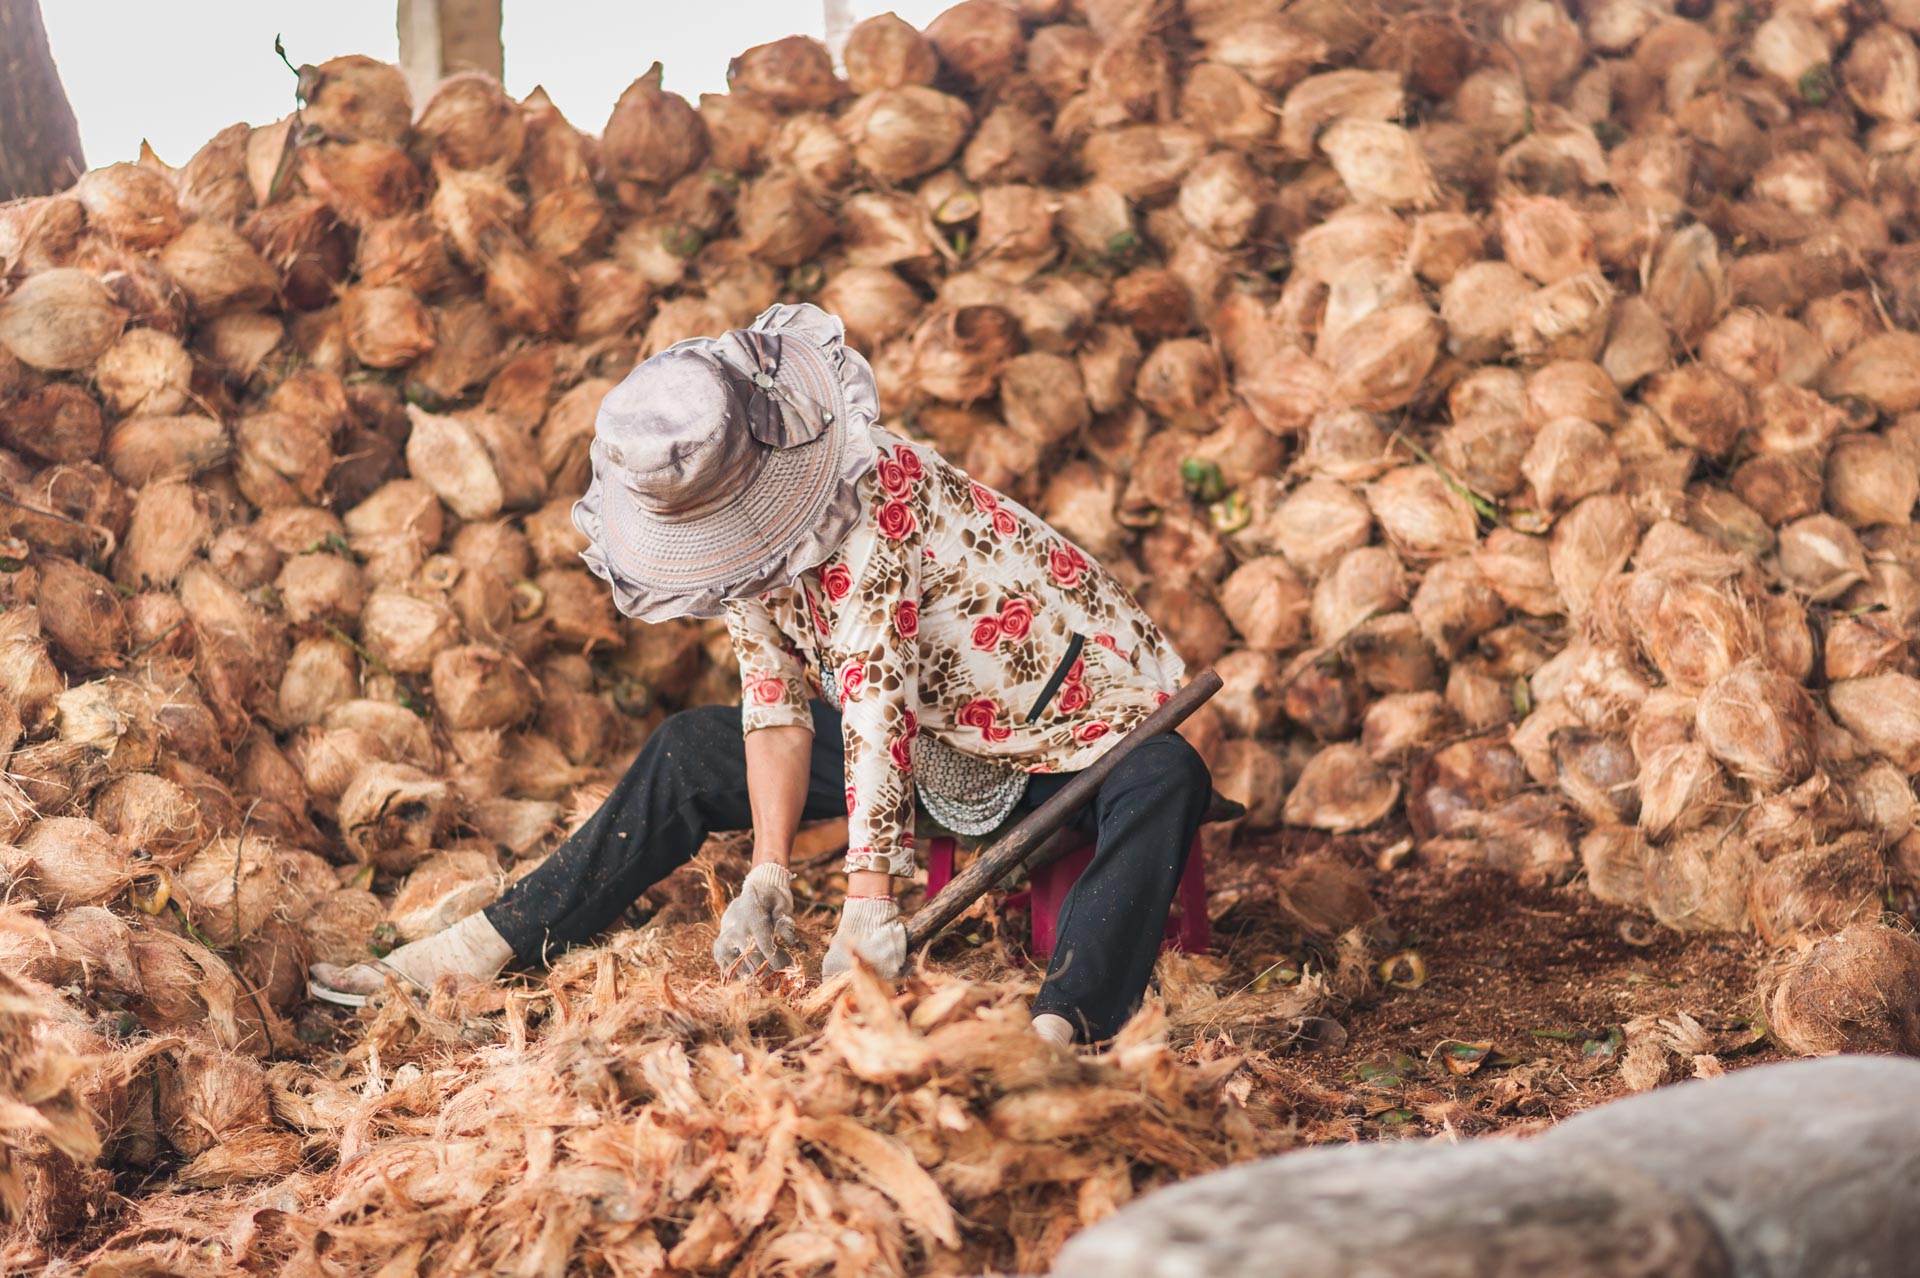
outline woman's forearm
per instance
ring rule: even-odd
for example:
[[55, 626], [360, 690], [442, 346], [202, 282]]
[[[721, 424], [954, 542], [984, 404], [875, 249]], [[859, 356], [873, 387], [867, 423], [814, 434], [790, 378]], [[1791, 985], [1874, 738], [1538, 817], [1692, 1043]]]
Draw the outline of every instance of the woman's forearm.
[[761, 728], [745, 735], [749, 796], [754, 832], [753, 862], [787, 865], [807, 797], [813, 734], [809, 729], [791, 726]]

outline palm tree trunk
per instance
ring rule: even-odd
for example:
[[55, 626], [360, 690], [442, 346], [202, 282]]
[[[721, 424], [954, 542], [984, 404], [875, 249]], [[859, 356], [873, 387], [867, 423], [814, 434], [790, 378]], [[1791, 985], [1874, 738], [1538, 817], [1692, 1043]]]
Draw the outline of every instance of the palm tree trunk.
[[70, 185], [86, 170], [76, 121], [55, 65], [37, 0], [0, 0], [0, 202], [23, 197], [50, 194]]

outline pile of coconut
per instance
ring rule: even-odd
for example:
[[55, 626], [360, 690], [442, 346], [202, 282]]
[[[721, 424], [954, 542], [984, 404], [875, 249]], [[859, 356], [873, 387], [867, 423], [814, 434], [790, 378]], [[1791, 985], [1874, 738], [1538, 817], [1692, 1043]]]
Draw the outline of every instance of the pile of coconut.
[[[858, 25], [839, 59], [802, 36], [748, 50], [697, 104], [662, 90], [658, 65], [627, 89], [597, 137], [481, 76], [454, 77], [417, 105], [396, 68], [354, 56], [301, 70], [299, 110], [273, 126], [229, 128], [176, 168], [151, 155], [86, 174], [69, 193], [0, 208], [0, 968], [0, 1016], [43, 1008], [36, 1045], [0, 1044], [0, 1100], [94, 1114], [95, 1138], [220, 1184], [233, 1142], [180, 1115], [205, 1061], [285, 1055], [307, 962], [375, 955], [486, 904], [587, 814], [664, 713], [738, 694], [723, 630], [624, 622], [581, 562], [572, 520], [599, 398], [642, 357], [800, 298], [835, 311], [875, 368], [886, 422], [1035, 508], [1137, 590], [1193, 666], [1215, 665], [1227, 688], [1188, 729], [1255, 839], [1287, 825], [1338, 834], [1410, 826], [1419, 857], [1590, 886], [1679, 930], [1757, 931], [1784, 959], [1763, 1003], [1774, 1035], [1795, 1050], [1920, 1049], [1920, 943], [1881, 921], [1888, 889], [1920, 876], [1920, 697], [1912, 641], [1920, 610], [1920, 254], [1909, 245], [1920, 181], [1920, 8], [1596, 0], [1577, 19], [1552, 0], [1431, 8], [1311, 0], [967, 0], [920, 32], [888, 15]], [[41, 1176], [41, 1239], [81, 1227], [111, 1181], [61, 1117], [25, 1166], [0, 1162], [0, 1187]], [[245, 1167], [278, 1176], [302, 1155], [281, 1113], [264, 1123]], [[94, 1057], [143, 1090], [129, 1114], [84, 1093]]]

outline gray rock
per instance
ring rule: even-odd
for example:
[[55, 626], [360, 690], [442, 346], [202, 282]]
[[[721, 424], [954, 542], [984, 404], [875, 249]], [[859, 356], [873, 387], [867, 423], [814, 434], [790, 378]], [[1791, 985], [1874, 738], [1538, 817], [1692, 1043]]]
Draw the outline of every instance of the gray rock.
[[1892, 1278], [1920, 1272], [1920, 1107], [1920, 1060], [1841, 1057], [1770, 1065], [1620, 1100], [1588, 1112], [1533, 1140], [1350, 1146], [1286, 1155], [1203, 1177], [1152, 1194], [1072, 1240], [1058, 1256], [1055, 1278], [1222, 1278], [1250, 1274], [1289, 1278], [1521, 1278]]
[[1536, 1141], [1575, 1161], [1629, 1165], [1694, 1201], [1717, 1226], [1740, 1278], [1903, 1278], [1920, 1273], [1920, 1060], [1900, 1057], [1840, 1056], [1757, 1066], [1711, 1080], [1683, 1083], [1601, 1106], [1566, 1121]]

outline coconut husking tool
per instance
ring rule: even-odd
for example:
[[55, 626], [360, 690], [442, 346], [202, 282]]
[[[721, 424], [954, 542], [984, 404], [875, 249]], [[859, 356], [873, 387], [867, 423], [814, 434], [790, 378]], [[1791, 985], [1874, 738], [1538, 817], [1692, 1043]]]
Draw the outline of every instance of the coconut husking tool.
[[1160, 706], [1089, 767], [1075, 774], [1059, 793], [1041, 805], [978, 856], [906, 922], [908, 952], [922, 948], [997, 883], [1040, 851], [1052, 836], [1095, 796], [1100, 786], [1129, 753], [1147, 739], [1174, 730], [1222, 688], [1222, 679], [1209, 668]]

